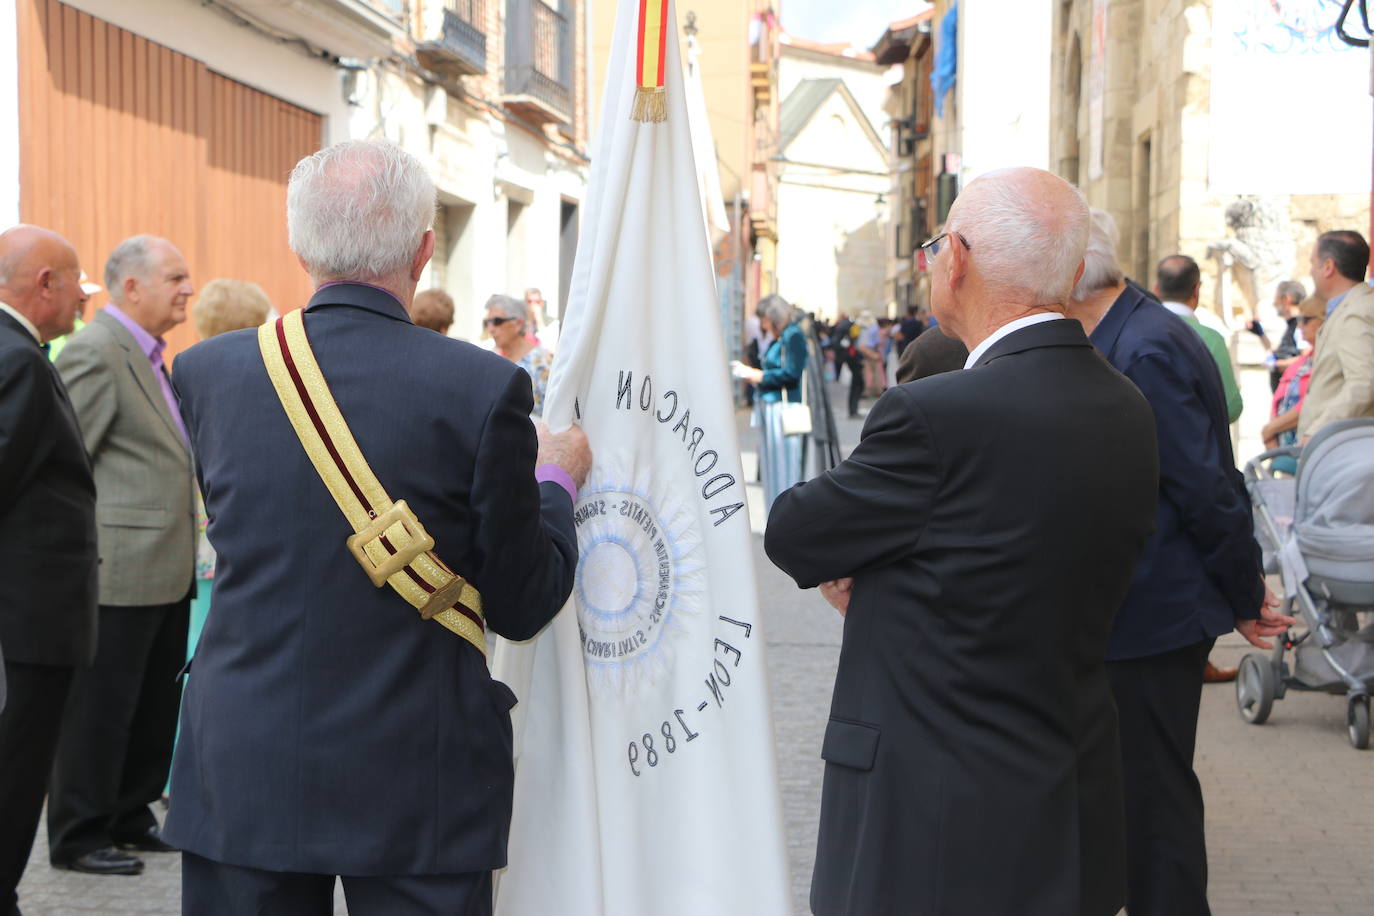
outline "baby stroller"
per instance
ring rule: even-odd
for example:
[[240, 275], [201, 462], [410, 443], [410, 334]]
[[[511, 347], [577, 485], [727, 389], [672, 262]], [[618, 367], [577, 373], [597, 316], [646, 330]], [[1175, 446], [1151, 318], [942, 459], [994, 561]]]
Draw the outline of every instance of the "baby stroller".
[[[1266, 451], [1246, 464], [1244, 474], [1256, 516], [1256, 535], [1264, 551], [1266, 573], [1280, 572], [1284, 589], [1284, 613], [1298, 617], [1304, 630], [1291, 629], [1269, 657], [1255, 652], [1244, 656], [1236, 682], [1238, 710], [1245, 721], [1257, 725], [1266, 721], [1275, 699], [1282, 699], [1289, 688], [1346, 695], [1349, 742], [1359, 750], [1370, 746], [1370, 694], [1374, 684], [1374, 623], [1360, 628], [1359, 613], [1374, 610], [1374, 420], [1339, 421], [1320, 430], [1305, 448], [1291, 447]], [[1298, 457], [1296, 477], [1275, 477], [1273, 471], [1274, 458]]]

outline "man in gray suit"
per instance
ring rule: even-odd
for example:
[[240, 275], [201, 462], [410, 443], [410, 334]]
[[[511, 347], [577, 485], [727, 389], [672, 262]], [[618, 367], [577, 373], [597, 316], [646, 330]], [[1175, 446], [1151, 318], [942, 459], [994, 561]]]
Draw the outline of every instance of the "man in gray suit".
[[51, 862], [56, 866], [96, 874], [138, 874], [144, 865], [133, 851], [172, 851], [160, 838], [149, 804], [158, 799], [167, 779], [179, 707], [177, 673], [184, 659], [194, 571], [194, 489], [190, 448], [163, 359], [165, 333], [185, 320], [192, 289], [185, 260], [170, 241], [137, 235], [116, 246], [105, 266], [105, 283], [113, 301], [66, 345], [55, 363], [70, 395], [93, 466], [97, 493], [97, 532], [100, 557], [98, 643], [94, 666], [77, 673], [71, 687], [50, 788], [48, 823]]

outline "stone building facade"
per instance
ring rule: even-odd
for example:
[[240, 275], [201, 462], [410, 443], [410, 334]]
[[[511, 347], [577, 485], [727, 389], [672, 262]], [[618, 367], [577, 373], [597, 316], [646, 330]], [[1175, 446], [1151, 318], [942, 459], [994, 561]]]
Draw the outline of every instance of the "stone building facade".
[[[1054, 10], [1051, 101], [1051, 168], [1083, 189], [1090, 203], [1111, 213], [1119, 223], [1122, 264], [1133, 278], [1149, 284], [1158, 259], [1176, 252], [1194, 256], [1204, 271], [1203, 303], [1233, 327], [1249, 316], [1256, 291], [1262, 317], [1276, 277], [1307, 279], [1307, 258], [1319, 233], [1338, 228], [1369, 229], [1370, 199], [1368, 187], [1343, 193], [1283, 193], [1282, 180], [1254, 195], [1225, 185], [1224, 164], [1216, 162], [1211, 149], [1214, 115], [1234, 117], [1236, 112], [1213, 112], [1213, 69], [1218, 59], [1213, 46], [1213, 0], [1056, 0]], [[1329, 125], [1305, 121], [1302, 109], [1284, 112], [1285, 131], [1257, 130], [1252, 144], [1258, 154], [1269, 144], [1300, 144], [1311, 150], [1311, 169], [1321, 169], [1320, 138]], [[1267, 236], [1271, 264], [1255, 280], [1229, 251], [1245, 236]], [[1334, 18], [1341, 4], [1320, 1], [1282, 6]], [[1314, 41], [1319, 20], [1294, 23]], [[1256, 96], [1250, 113], [1259, 124], [1266, 98]], [[1367, 83], [1355, 88], [1354, 98], [1368, 110]], [[1274, 4], [1254, 15], [1285, 15]]]

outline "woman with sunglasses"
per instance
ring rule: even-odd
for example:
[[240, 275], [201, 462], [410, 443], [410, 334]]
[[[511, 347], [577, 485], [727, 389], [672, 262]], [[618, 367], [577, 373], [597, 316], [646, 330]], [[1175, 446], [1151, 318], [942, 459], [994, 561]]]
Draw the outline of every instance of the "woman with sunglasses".
[[[1297, 445], [1297, 430], [1302, 404], [1307, 394], [1311, 379], [1312, 361], [1319, 333], [1325, 319], [1326, 300], [1312, 295], [1299, 304], [1298, 330], [1310, 347], [1289, 364], [1276, 387], [1271, 409], [1271, 419], [1260, 432], [1266, 449]], [[1295, 475], [1297, 459], [1281, 457], [1274, 460], [1273, 469]]]
[[499, 353], [526, 371], [531, 378], [533, 394], [533, 415], [541, 416], [553, 357], [549, 351], [530, 342], [526, 336], [529, 318], [526, 302], [514, 297], [498, 294], [493, 296], [486, 302], [486, 316], [483, 322], [484, 332], [490, 335]]

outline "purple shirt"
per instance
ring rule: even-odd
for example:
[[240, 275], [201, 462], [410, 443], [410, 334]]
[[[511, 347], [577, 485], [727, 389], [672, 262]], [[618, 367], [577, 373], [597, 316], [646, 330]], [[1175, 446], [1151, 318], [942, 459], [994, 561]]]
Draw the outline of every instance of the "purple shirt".
[[189, 443], [189, 437], [180, 414], [177, 398], [171, 387], [163, 356], [166, 345], [165, 340], [153, 336], [114, 304], [110, 303], [104, 307], [104, 311], [119, 322], [133, 337], [140, 349], [148, 359], [159, 384], [171, 416], [184, 441]]

